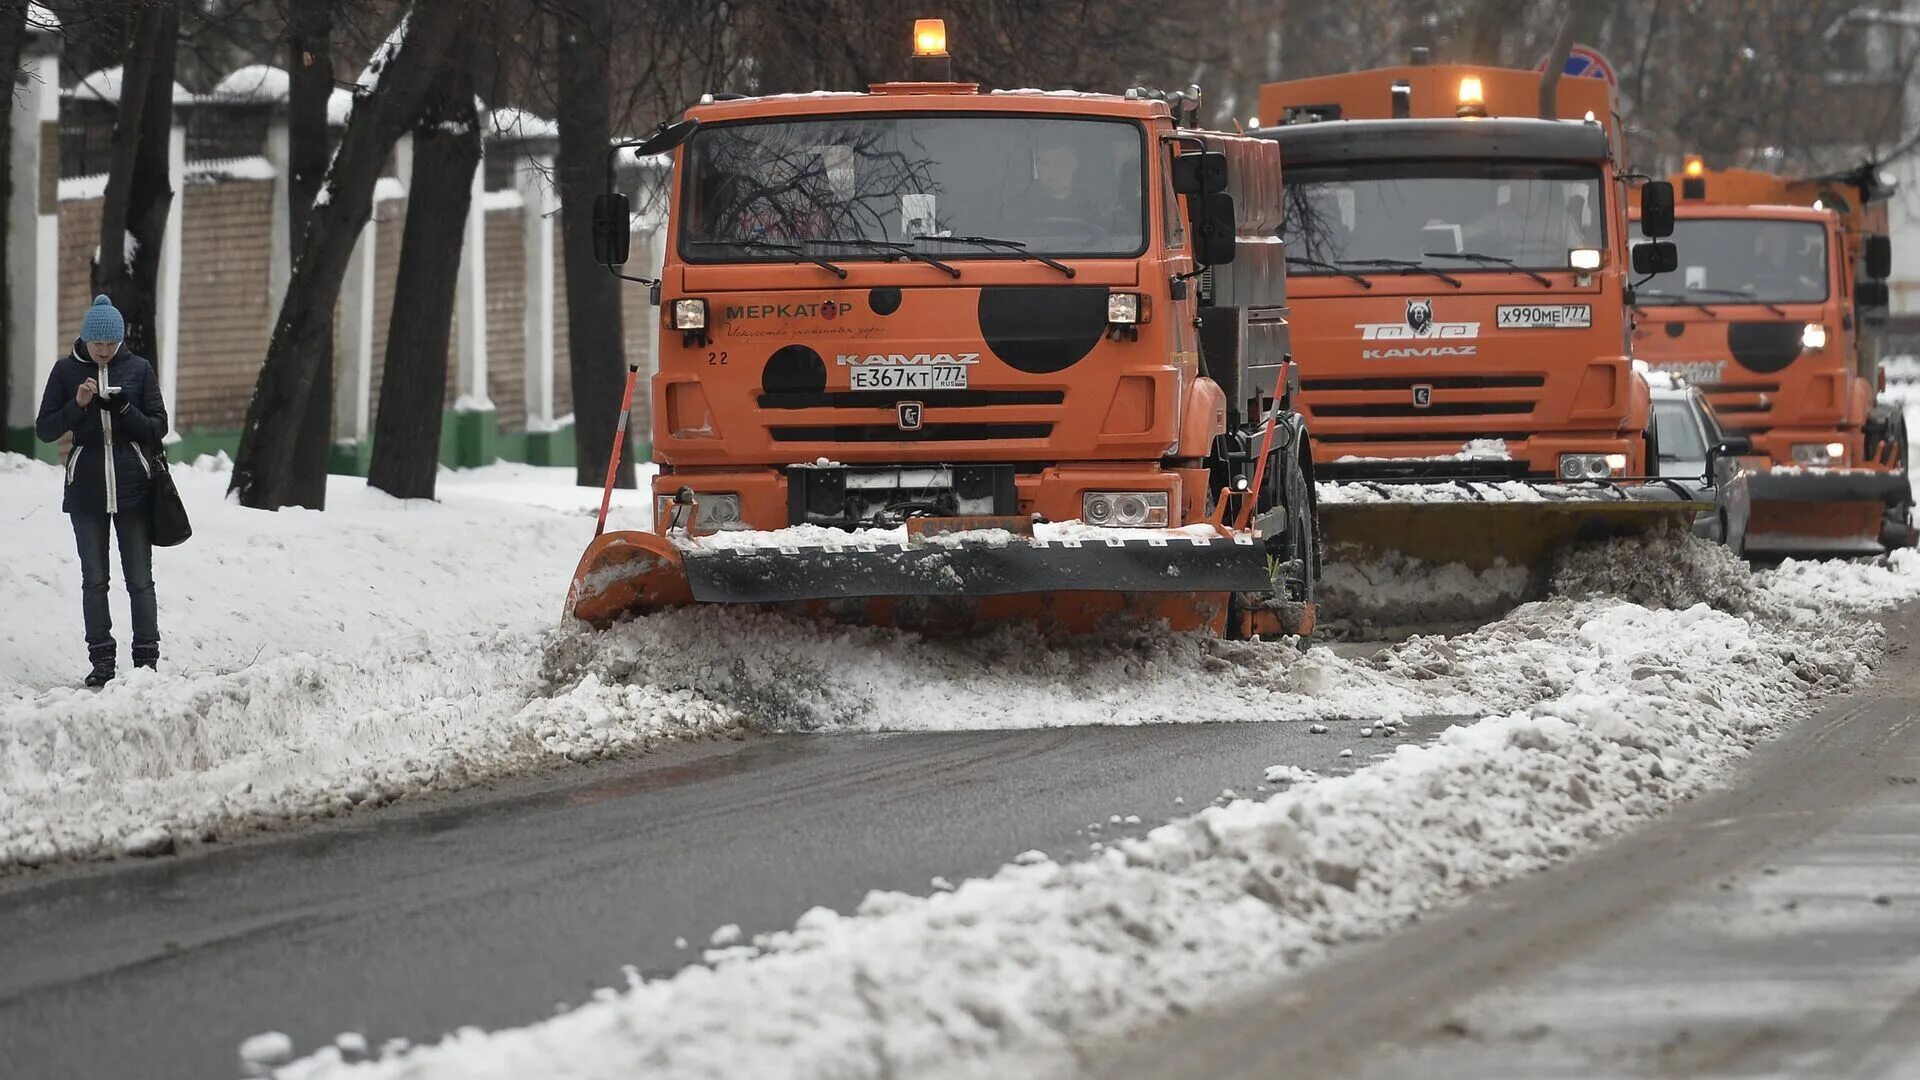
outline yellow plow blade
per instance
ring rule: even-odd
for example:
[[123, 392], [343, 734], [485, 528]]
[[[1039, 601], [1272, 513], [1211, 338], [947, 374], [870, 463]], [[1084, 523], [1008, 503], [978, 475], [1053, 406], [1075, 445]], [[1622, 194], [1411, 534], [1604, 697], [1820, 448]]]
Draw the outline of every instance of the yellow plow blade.
[[1432, 564], [1456, 563], [1483, 572], [1501, 565], [1544, 568], [1558, 551], [1571, 544], [1644, 533], [1671, 526], [1688, 528], [1696, 514], [1714, 510], [1714, 503], [1702, 501], [1624, 499], [1615, 501], [1470, 502], [1466, 501], [1350, 503], [1321, 504], [1320, 512], [1328, 560], [1360, 561], [1397, 555]]

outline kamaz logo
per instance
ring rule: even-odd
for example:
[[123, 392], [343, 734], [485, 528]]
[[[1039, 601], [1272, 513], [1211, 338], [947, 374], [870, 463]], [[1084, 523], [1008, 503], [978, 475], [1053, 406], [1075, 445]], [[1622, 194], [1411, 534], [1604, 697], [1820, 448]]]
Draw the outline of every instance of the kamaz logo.
[[1442, 346], [1408, 347], [1377, 349], [1363, 349], [1361, 355], [1363, 360], [1428, 357], [1458, 357], [1473, 356], [1477, 354], [1477, 346], [1471, 345], [1462, 346]]
[[909, 354], [892, 353], [888, 354], [836, 354], [837, 366], [857, 366], [874, 365], [897, 366], [918, 366], [964, 364], [978, 364], [979, 353], [923, 353]]

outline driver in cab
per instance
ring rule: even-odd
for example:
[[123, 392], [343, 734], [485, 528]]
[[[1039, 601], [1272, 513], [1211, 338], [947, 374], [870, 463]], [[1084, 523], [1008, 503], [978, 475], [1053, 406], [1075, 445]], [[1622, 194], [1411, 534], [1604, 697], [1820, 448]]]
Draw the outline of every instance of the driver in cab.
[[1118, 228], [1119, 200], [1109, 192], [1103, 193], [1097, 174], [1082, 167], [1082, 152], [1070, 144], [1043, 145], [1034, 152], [1032, 184], [1008, 208], [1007, 218], [1018, 227], [1018, 233], [1006, 234], [1039, 249], [1050, 248], [1105, 247]]

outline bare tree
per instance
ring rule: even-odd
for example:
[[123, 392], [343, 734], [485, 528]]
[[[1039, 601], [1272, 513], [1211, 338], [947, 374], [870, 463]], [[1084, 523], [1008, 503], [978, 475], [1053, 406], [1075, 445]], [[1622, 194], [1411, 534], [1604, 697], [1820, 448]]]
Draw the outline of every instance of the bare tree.
[[[11, 283], [6, 270], [9, 266], [8, 252], [11, 234], [16, 226], [10, 219], [12, 200], [12, 116], [14, 80], [17, 76], [27, 36], [26, 0], [0, 0], [0, 70], [8, 74], [0, 93], [0, 312], [11, 312]], [[0, 331], [0, 429], [4, 429], [11, 414], [12, 366], [10, 335]], [[26, 388], [22, 394], [32, 394], [35, 388]], [[0, 440], [0, 452], [5, 450], [4, 440]]]
[[126, 0], [132, 7], [116, 121], [112, 138], [113, 155], [102, 207], [98, 253], [92, 269], [92, 291], [110, 295], [125, 318], [128, 347], [160, 366], [176, 363], [178, 358], [159, 355], [156, 322], [158, 272], [167, 219], [174, 196], [169, 176], [175, 61], [179, 27], [179, 0]]
[[[289, 0], [286, 53], [289, 76], [287, 218], [292, 260], [301, 259], [312, 208], [324, 182], [330, 149], [327, 109], [334, 85], [331, 51], [335, 0]], [[333, 432], [333, 325], [330, 319], [315, 330], [321, 340], [316, 343], [314, 381], [300, 425], [288, 488], [288, 503], [324, 510], [328, 468]]]
[[346, 267], [361, 228], [370, 217], [375, 183], [393, 144], [426, 108], [445, 72], [468, 44], [474, 13], [486, 4], [469, 0], [417, 0], [385, 47], [375, 54], [310, 220], [248, 412], [230, 490], [246, 506], [270, 510], [292, 504], [292, 485], [300, 431], [323, 359], [323, 327], [330, 325]]
[[[591, 215], [594, 196], [604, 189], [607, 153], [611, 142], [611, 46], [614, 25], [612, 0], [564, 0], [556, 5], [559, 146], [556, 158], [567, 301], [571, 372], [575, 413], [576, 480], [582, 486], [600, 486], [612, 452], [626, 368], [620, 300], [621, 283], [593, 261]], [[624, 488], [635, 485], [631, 460], [621, 460], [616, 483]]]
[[469, 48], [462, 48], [462, 57], [447, 71], [413, 129], [411, 180], [368, 479], [368, 484], [401, 498], [433, 498], [439, 458], [450, 329], [474, 172], [482, 156], [480, 122], [474, 103], [474, 79]]

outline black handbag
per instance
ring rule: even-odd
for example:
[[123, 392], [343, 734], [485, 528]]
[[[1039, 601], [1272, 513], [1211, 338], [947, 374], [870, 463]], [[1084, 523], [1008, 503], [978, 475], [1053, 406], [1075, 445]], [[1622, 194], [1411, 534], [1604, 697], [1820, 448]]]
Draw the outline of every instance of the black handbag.
[[183, 501], [170, 474], [164, 449], [156, 448], [153, 459], [149, 504], [152, 517], [152, 544], [161, 547], [177, 546], [191, 537], [192, 529]]

